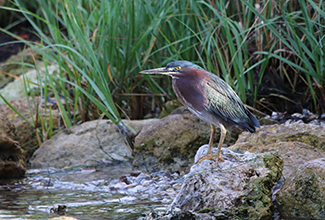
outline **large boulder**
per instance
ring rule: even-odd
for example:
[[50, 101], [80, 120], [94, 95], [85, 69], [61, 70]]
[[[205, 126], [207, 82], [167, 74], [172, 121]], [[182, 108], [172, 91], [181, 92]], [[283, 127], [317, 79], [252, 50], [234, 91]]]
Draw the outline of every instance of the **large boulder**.
[[[51, 167], [75, 166], [82, 165], [97, 165], [111, 163], [114, 161], [128, 161], [132, 159], [132, 154], [124, 142], [123, 135], [119, 132], [118, 127], [109, 120], [96, 120], [87, 122], [67, 128], [59, 132], [50, 139], [44, 142], [34, 154], [30, 161], [32, 166]], [[144, 126], [156, 122], [158, 119], [147, 119], [149, 120], [133, 121], [123, 120], [123, 122], [138, 131]]]
[[[213, 160], [205, 160], [200, 163], [193, 165], [190, 172], [186, 176], [180, 191], [170, 206], [169, 212], [174, 214], [162, 213], [150, 214], [147, 219], [174, 219], [177, 215], [179, 219], [270, 219], [272, 215], [272, 209], [273, 205], [272, 196], [272, 188], [276, 182], [280, 179], [283, 166], [283, 160], [277, 153], [273, 152], [258, 154], [254, 154], [247, 152], [243, 154], [239, 154], [224, 148], [222, 150], [222, 158], [227, 159], [223, 162], [219, 161], [217, 170]], [[155, 214], [157, 218], [152, 218]]]
[[[203, 121], [187, 110], [176, 110], [174, 113], [162, 119], [151, 125], [144, 127], [140, 132], [135, 139], [135, 143], [134, 160], [133, 165], [137, 168], [144, 169], [149, 172], [153, 172], [161, 170], [165, 170], [169, 172], [182, 171], [187, 171], [193, 163], [195, 154], [199, 147], [209, 142], [209, 140], [211, 129], [209, 124]], [[225, 145], [230, 144], [235, 142], [241, 130], [235, 129], [226, 135]], [[220, 130], [218, 129], [213, 143], [217, 146], [220, 135]]]
[[283, 175], [284, 179], [280, 181], [275, 198], [281, 215], [286, 219], [292, 218], [317, 219], [324, 218], [325, 200], [325, 196], [323, 189], [325, 173], [323, 168], [325, 164], [324, 160], [325, 156], [325, 128], [318, 125], [298, 123], [296, 124], [287, 124], [263, 126], [254, 134], [249, 134], [245, 132], [240, 135], [236, 144], [230, 147], [231, 150], [241, 153], [248, 151], [254, 153], [262, 153], [272, 151], [276, 151], [283, 159], [284, 164]]
[[18, 142], [16, 141], [15, 126], [11, 123], [4, 117], [0, 115], [0, 178], [6, 178], [19, 177], [23, 176], [26, 170], [25, 157], [24, 151], [21, 148]]
[[283, 174], [286, 179], [291, 178], [293, 173], [295, 172], [300, 165], [308, 161], [318, 158], [325, 158], [325, 128], [317, 125], [309, 124], [302, 124], [288, 125], [283, 124], [277, 125], [262, 126], [255, 134], [250, 134], [247, 132], [243, 132], [238, 138], [237, 142], [228, 149], [241, 153], [248, 151], [254, 153], [262, 153], [272, 151], [277, 151], [284, 161], [284, 167]]

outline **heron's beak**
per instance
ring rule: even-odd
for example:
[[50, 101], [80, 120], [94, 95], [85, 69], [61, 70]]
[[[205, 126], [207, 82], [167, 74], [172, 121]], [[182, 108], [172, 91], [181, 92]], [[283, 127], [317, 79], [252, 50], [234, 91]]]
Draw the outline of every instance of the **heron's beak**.
[[139, 72], [142, 74], [161, 74], [168, 75], [172, 73], [174, 73], [174, 72], [167, 68], [163, 67], [164, 68], [159, 68], [146, 70]]

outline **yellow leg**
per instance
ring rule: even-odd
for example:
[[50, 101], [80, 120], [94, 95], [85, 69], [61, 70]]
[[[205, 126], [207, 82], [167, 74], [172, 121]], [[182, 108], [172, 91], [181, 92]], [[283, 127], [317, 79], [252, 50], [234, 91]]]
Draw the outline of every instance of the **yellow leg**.
[[213, 154], [212, 152], [213, 142], [215, 135], [216, 131], [216, 127], [215, 126], [211, 124], [211, 133], [209, 143], [209, 148], [207, 154], [203, 156], [198, 159], [197, 163], [199, 163], [206, 159], [212, 159], [216, 158], [216, 168], [217, 166], [218, 160], [220, 160], [223, 162], [225, 161], [220, 157], [221, 155], [221, 147], [223, 143], [227, 131], [225, 128], [221, 123], [220, 125], [221, 131], [221, 135], [218, 147], [218, 151], [217, 154]]
[[215, 126], [211, 124], [211, 132], [209, 142], [209, 148], [207, 154], [212, 154], [213, 141], [215, 136], [216, 131], [216, 127]]
[[216, 159], [216, 163], [215, 166], [217, 167], [218, 160], [221, 160], [223, 162], [225, 161], [220, 157], [221, 155], [221, 148], [223, 144], [227, 131], [225, 127], [221, 124], [220, 123], [221, 134], [218, 146], [218, 150], [217, 155], [218, 155], [218, 159]]

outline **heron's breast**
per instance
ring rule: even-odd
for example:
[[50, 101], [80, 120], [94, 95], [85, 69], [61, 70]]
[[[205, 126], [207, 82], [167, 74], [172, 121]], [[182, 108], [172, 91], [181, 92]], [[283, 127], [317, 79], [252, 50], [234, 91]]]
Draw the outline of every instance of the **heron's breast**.
[[180, 101], [184, 106], [188, 108], [195, 113], [198, 114], [201, 112], [205, 111], [206, 99], [204, 94], [204, 90], [201, 84], [195, 80], [180, 78], [174, 78], [172, 82], [174, 91], [176, 95]]

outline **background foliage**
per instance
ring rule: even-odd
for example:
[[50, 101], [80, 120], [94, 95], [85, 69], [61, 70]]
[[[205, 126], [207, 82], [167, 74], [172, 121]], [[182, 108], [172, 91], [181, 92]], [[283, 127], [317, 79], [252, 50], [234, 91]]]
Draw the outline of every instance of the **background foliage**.
[[[40, 0], [34, 1], [16, 0], [1, 7], [0, 17], [3, 22], [0, 31], [15, 36], [11, 30], [22, 22], [28, 23], [39, 38], [39, 42], [29, 42], [18, 37], [19, 40], [36, 49], [42, 54], [46, 65], [57, 63], [60, 67], [60, 72], [56, 76], [46, 75], [44, 87], [40, 84], [40, 94], [46, 97], [51, 93], [57, 98], [66, 127], [76, 123], [78, 114], [84, 122], [97, 117], [102, 113], [118, 124], [121, 117], [142, 118], [149, 113], [155, 113], [157, 108], [163, 108], [163, 103], [174, 98], [169, 77], [152, 77], [139, 75], [140, 70], [164, 66], [173, 60], [189, 60], [220, 76], [232, 86], [244, 102], [258, 110], [268, 114], [273, 111], [290, 112], [300, 111], [305, 108], [317, 113], [324, 112], [325, 105], [324, 40], [324, 2], [307, 0], [281, 1], [255, 0], [236, 0], [232, 1], [216, 0], [122, 0], [118, 1], [106, 0]], [[65, 102], [60, 102], [60, 97], [64, 97]]]

